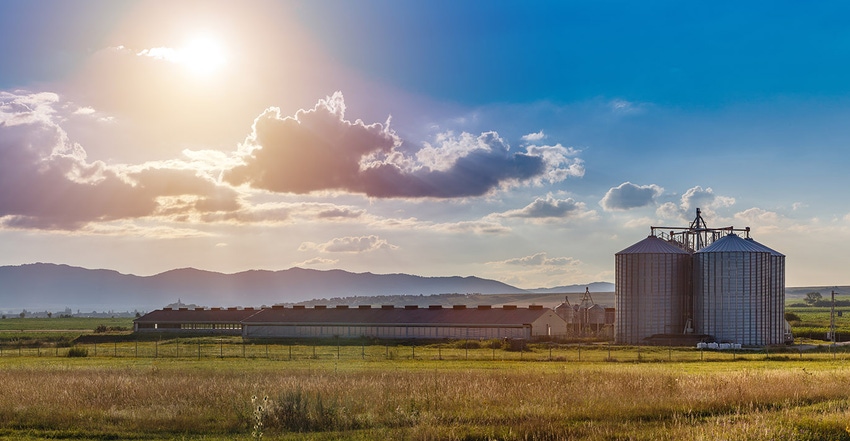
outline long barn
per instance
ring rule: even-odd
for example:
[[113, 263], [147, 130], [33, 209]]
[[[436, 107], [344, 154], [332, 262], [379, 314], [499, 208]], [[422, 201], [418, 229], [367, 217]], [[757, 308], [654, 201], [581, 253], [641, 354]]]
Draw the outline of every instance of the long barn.
[[311, 308], [297, 305], [293, 307], [276, 306], [260, 309], [167, 309], [154, 311], [135, 320], [134, 329], [139, 332], [154, 331], [209, 333], [241, 335], [245, 338], [352, 338], [369, 337], [383, 339], [472, 339], [552, 337], [563, 336], [567, 333], [567, 322], [551, 309], [536, 304], [523, 309], [511, 304], [496, 308], [486, 305], [471, 308], [461, 305], [446, 307], [435, 305], [427, 307], [407, 306], [401, 308], [390, 305], [375, 307], [364, 305], [357, 307], [340, 306], [332, 307], [318, 306]]

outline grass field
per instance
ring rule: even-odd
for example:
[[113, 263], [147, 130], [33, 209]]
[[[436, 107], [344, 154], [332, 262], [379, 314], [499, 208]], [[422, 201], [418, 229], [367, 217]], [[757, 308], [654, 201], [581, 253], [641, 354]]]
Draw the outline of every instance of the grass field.
[[[511, 351], [490, 342], [449, 342], [430, 344], [367, 342], [243, 342], [240, 337], [184, 337], [150, 336], [139, 340], [125, 332], [93, 334], [97, 325], [128, 327], [132, 320], [72, 319], [0, 319], [0, 438], [32, 440], [57, 439], [93, 440], [124, 439], [248, 440], [253, 439], [325, 440], [403, 439], [408, 440], [850, 440], [850, 354], [844, 346], [815, 345], [732, 352], [700, 351], [693, 348], [632, 347], [537, 343], [521, 351]], [[801, 323], [823, 323], [823, 311], [812, 309], [801, 314]], [[33, 345], [5, 337], [11, 334], [33, 335]], [[77, 335], [66, 344], [50, 343], [53, 335]], [[67, 357], [73, 350], [82, 357]]]
[[161, 359], [0, 357], [0, 436], [18, 439], [250, 439], [260, 431], [265, 439], [553, 440], [568, 439], [610, 440], [614, 439], [793, 440], [848, 439], [850, 366], [846, 360], [749, 360], [677, 363], [399, 360], [337, 362], [333, 360], [272, 361], [261, 359]]

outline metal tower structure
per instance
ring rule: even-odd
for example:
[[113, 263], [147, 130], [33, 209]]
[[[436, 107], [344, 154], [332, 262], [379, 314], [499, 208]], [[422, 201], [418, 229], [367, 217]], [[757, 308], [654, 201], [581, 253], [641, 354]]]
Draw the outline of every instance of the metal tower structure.
[[651, 235], [663, 239], [691, 252], [698, 251], [724, 236], [736, 232], [740, 232], [745, 233], [745, 237], [749, 239], [750, 227], [742, 228], [735, 228], [731, 226], [719, 228], [709, 228], [702, 217], [700, 208], [696, 208], [696, 218], [686, 227], [651, 226]]

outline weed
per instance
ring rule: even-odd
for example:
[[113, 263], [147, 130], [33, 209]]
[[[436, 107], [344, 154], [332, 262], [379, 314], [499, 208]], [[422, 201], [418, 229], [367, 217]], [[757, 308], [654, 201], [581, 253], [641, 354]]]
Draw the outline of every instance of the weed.
[[88, 349], [79, 347], [73, 347], [68, 350], [67, 356], [70, 357], [87, 357], [89, 354]]

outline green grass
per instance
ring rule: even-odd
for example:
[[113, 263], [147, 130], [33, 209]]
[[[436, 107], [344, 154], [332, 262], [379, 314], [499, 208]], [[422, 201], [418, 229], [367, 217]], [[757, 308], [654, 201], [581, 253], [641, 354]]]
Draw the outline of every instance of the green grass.
[[80, 317], [62, 318], [21, 318], [17, 317], [13, 318], [0, 319], [0, 331], [62, 331], [67, 330], [91, 332], [99, 325], [104, 325], [108, 327], [121, 327], [132, 329], [134, 318], [84, 318]]

